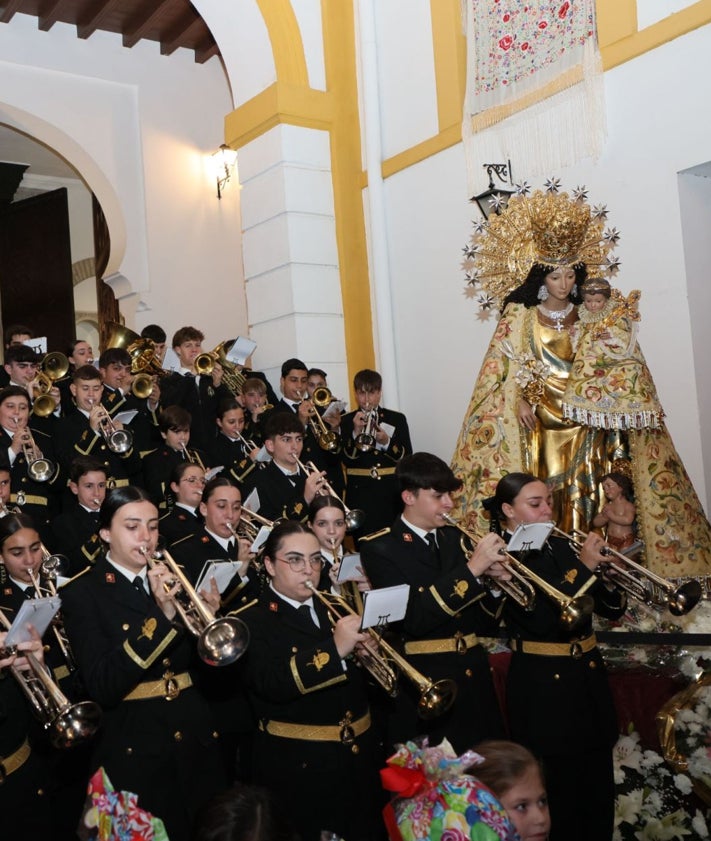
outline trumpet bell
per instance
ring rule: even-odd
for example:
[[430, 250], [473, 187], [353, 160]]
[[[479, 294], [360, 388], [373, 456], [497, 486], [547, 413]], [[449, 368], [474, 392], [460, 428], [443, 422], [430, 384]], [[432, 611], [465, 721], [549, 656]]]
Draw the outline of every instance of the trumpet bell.
[[54, 413], [56, 406], [54, 399], [49, 394], [45, 393], [37, 396], [33, 402], [32, 409], [33, 414], [38, 417], [49, 417]]
[[149, 374], [143, 373], [139, 373], [134, 378], [131, 385], [132, 394], [140, 399], [145, 399], [149, 397], [153, 389], [153, 379]]
[[323, 449], [332, 452], [340, 448], [340, 440], [338, 435], [333, 430], [325, 433], [321, 433], [318, 437], [318, 444]]
[[365, 512], [360, 509], [350, 509], [346, 514], [345, 519], [347, 532], [351, 532], [361, 528], [365, 520]]
[[373, 449], [375, 445], [375, 437], [366, 433], [359, 433], [355, 439], [355, 447], [360, 451], [367, 452]]
[[201, 353], [196, 357], [195, 364], [195, 369], [199, 375], [211, 375], [214, 369], [215, 361], [215, 356], [211, 353]]
[[312, 402], [316, 407], [323, 408], [327, 407], [333, 401], [331, 390], [324, 386], [315, 388], [312, 397]]
[[418, 701], [418, 716], [424, 720], [429, 720], [437, 717], [448, 711], [452, 706], [457, 696], [458, 688], [456, 682], [451, 679], [445, 678], [434, 683], [422, 692]]
[[53, 382], [66, 376], [69, 370], [69, 361], [65, 354], [58, 352], [49, 352], [44, 357], [41, 365], [43, 373], [47, 375]]
[[83, 701], [63, 708], [50, 724], [50, 741], [55, 748], [65, 750], [83, 743], [92, 738], [96, 733], [101, 723], [102, 713], [101, 708], [93, 701]]
[[28, 474], [35, 482], [47, 482], [53, 477], [56, 469], [54, 464], [48, 459], [43, 457], [33, 460], [28, 466]]
[[672, 615], [677, 616], [685, 615], [693, 609], [698, 603], [702, 596], [702, 588], [699, 580], [690, 580], [681, 585], [677, 590], [670, 594], [667, 607]]
[[123, 429], [114, 429], [107, 438], [107, 445], [112, 452], [120, 454], [127, 452], [131, 449], [133, 442], [133, 437], [131, 433]]
[[197, 645], [198, 654], [205, 663], [212, 666], [220, 667], [230, 665], [240, 658], [247, 649], [249, 642], [249, 630], [246, 624], [236, 617], [220, 617], [209, 623], [199, 635]]
[[592, 596], [585, 594], [572, 599], [562, 608], [560, 616], [561, 625], [569, 632], [577, 629], [587, 618], [591, 616], [594, 610], [594, 600]]

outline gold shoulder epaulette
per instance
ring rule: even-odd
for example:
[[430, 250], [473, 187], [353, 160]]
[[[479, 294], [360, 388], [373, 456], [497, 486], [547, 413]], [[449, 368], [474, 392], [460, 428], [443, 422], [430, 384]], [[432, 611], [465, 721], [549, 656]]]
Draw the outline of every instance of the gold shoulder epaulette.
[[142, 459], [148, 455], [157, 452], [157, 447], [152, 449], [139, 451], [140, 458]]
[[94, 568], [93, 565], [87, 565], [85, 568], [71, 578], [60, 585], [58, 589], [65, 587], [78, 579]]
[[171, 544], [171, 548], [172, 548], [193, 537], [195, 533], [191, 533], [191, 534], [185, 536], [177, 540]]
[[229, 611], [228, 616], [234, 616], [248, 609], [257, 604], [258, 600], [259, 599], [255, 598], [247, 603], [233, 610]]
[[358, 540], [363, 541], [369, 541], [386, 535], [390, 533], [391, 529], [389, 526], [380, 530], [362, 537]]

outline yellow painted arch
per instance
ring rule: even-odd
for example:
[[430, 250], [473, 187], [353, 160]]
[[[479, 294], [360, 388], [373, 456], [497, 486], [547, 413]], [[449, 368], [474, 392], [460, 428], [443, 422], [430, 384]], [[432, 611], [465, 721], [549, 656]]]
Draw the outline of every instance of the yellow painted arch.
[[289, 0], [257, 0], [257, 4], [264, 20], [272, 48], [272, 52], [278, 81], [287, 84], [308, 87], [309, 81], [302, 36], [296, 16]]

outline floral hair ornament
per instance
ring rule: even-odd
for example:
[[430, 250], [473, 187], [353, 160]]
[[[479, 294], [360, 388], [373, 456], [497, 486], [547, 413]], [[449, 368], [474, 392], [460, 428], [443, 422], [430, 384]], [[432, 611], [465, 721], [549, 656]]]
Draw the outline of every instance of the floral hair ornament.
[[491, 791], [473, 776], [465, 773], [467, 769], [482, 762], [483, 758], [473, 751], [467, 751], [458, 758], [447, 739], [437, 746], [430, 747], [426, 738], [421, 743], [411, 742], [401, 745], [396, 753], [387, 760], [387, 767], [381, 770], [381, 778], [384, 788], [395, 793], [395, 797], [383, 810], [390, 841], [428, 841], [434, 839], [453, 841], [517, 841], [518, 837], [503, 807]]
[[472, 286], [482, 308], [490, 309], [495, 302], [499, 307], [507, 295], [525, 281], [532, 267], [537, 264], [553, 268], [585, 264], [590, 272], [611, 277], [618, 273], [620, 262], [612, 253], [621, 235], [616, 228], [604, 228], [608, 211], [605, 205], [589, 206], [586, 187], [579, 186], [571, 193], [559, 192], [560, 179], [550, 178], [544, 185], [545, 189], [532, 192], [528, 183], [518, 184], [505, 209], [486, 220], [477, 220], [469, 243], [464, 249], [465, 259], [463, 265], [468, 283]]

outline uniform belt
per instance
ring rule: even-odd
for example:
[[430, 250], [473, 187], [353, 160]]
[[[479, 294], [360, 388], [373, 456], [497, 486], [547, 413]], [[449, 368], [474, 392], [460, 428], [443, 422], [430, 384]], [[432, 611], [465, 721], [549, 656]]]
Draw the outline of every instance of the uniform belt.
[[127, 478], [123, 478], [117, 479], [112, 477], [109, 481], [111, 484], [111, 488], [126, 487], [130, 484], [130, 480]]
[[391, 475], [395, 474], [396, 468], [394, 467], [381, 467], [377, 465], [370, 468], [346, 468], [346, 475], [369, 477], [374, 479], [378, 479], [382, 476]]
[[[48, 501], [47, 497], [40, 496], [29, 494], [23, 494], [20, 490], [19, 494], [13, 492], [10, 497], [10, 501], [18, 504], [19, 505], [31, 504], [35, 505], [48, 506]], [[22, 503], [18, 502], [18, 495], [22, 497]]]
[[192, 686], [192, 679], [189, 673], [182, 673], [175, 675], [167, 672], [161, 680], [147, 681], [140, 683], [129, 693], [125, 696], [123, 700], [137, 700], [158, 698], [162, 698], [166, 700], [171, 700], [177, 697], [181, 691]]
[[56, 681], [60, 681], [64, 679], [69, 677], [71, 673], [68, 665], [61, 665], [53, 669], [53, 674]]
[[594, 633], [588, 637], [568, 643], [549, 643], [511, 639], [510, 646], [512, 650], [528, 654], [548, 656], [571, 657], [577, 658], [594, 649], [597, 645], [597, 640]]
[[478, 644], [478, 638], [475, 633], [464, 635], [459, 632], [452, 637], [440, 639], [412, 641], [406, 642], [404, 648], [404, 654], [428, 654], [448, 652], [464, 653], [469, 649]]
[[282, 738], [297, 739], [307, 741], [326, 741], [341, 742], [346, 745], [352, 744], [356, 737], [360, 736], [368, 730], [371, 724], [370, 712], [355, 721], [351, 721], [351, 717], [348, 713], [338, 725], [326, 725], [300, 724], [270, 720], [265, 723], [260, 723], [260, 730]]
[[8, 756], [4, 758], [0, 757], [0, 785], [4, 782], [6, 777], [21, 767], [30, 756], [31, 749], [26, 739], [18, 749]]

